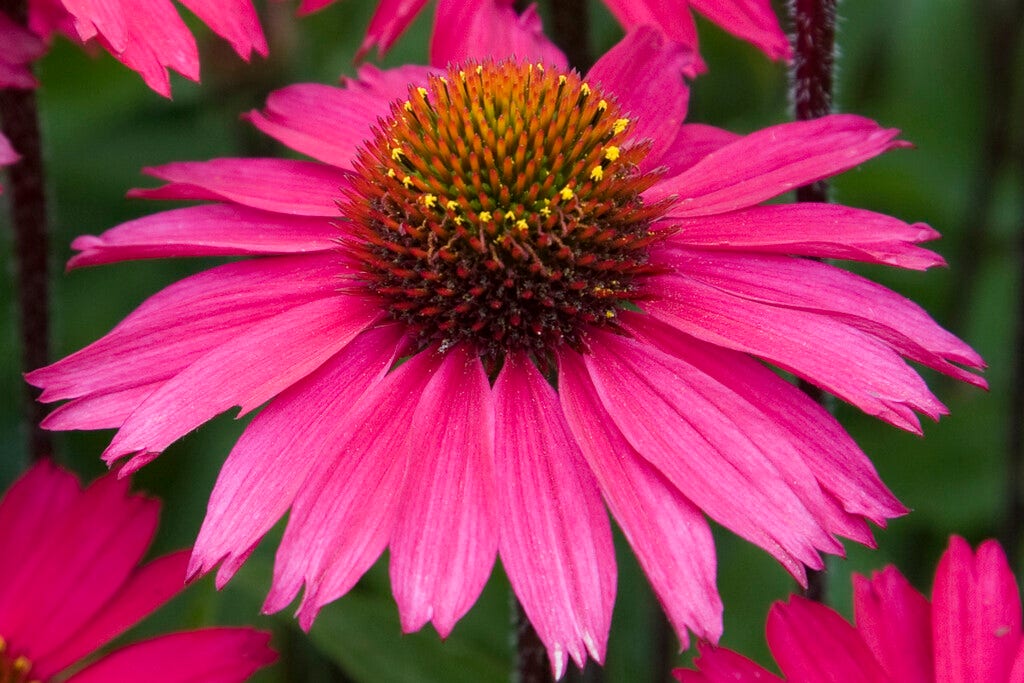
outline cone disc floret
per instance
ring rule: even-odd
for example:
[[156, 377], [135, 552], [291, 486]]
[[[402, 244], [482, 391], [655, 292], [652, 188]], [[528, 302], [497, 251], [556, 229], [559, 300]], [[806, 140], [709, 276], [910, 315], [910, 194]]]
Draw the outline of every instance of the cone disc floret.
[[484, 358], [499, 362], [508, 351], [525, 350], [542, 359], [564, 343], [584, 351], [586, 326], [614, 326], [618, 310], [631, 305], [637, 294], [636, 278], [652, 271], [646, 252], [656, 238], [650, 223], [665, 211], [662, 205], [646, 205], [640, 195], [658, 179], [657, 174], [640, 172], [639, 165], [649, 149], [644, 142], [630, 139], [631, 124], [611, 97], [604, 96], [577, 75], [538, 65], [505, 62], [462, 65], [430, 79], [426, 87], [410, 87], [407, 101], [396, 101], [358, 157], [355, 178], [342, 207], [367, 286], [382, 299], [390, 316], [414, 328], [422, 348], [437, 343], [442, 349], [469, 341]]

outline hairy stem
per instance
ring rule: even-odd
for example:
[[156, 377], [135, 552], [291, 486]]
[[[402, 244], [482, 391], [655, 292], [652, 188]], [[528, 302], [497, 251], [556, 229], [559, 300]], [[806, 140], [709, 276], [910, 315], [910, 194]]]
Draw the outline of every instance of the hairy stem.
[[512, 679], [513, 683], [553, 683], [553, 678], [550, 665], [545, 648], [519, 602], [513, 594], [511, 598], [513, 609], [512, 617], [514, 624], [514, 635], [516, 651], [516, 662]]
[[589, 18], [586, 0], [552, 0], [552, 37], [554, 41], [565, 53], [571, 66], [585, 74], [593, 63], [593, 58], [589, 42]]

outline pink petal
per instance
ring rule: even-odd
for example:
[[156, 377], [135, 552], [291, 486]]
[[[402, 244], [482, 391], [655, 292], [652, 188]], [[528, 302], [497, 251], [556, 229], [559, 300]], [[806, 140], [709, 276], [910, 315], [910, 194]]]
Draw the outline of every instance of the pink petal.
[[744, 210], [720, 215], [668, 220], [664, 223], [678, 232], [670, 238], [674, 243], [707, 249], [743, 250], [883, 263], [900, 267], [921, 270], [945, 263], [939, 255], [915, 245], [938, 237], [938, 233], [923, 223], [909, 224], [886, 215], [834, 204], [801, 203], [795, 204], [757, 206]]
[[[234, 339], [255, 324], [311, 301], [327, 297], [334, 299], [341, 277], [349, 272], [335, 255], [328, 254], [277, 258], [230, 263], [200, 273], [175, 283], [148, 299], [104, 337], [85, 348], [47, 367], [28, 373], [25, 379], [44, 390], [40, 400], [45, 402], [121, 391], [169, 379], [214, 348]], [[93, 412], [92, 420], [101, 418]]]
[[362, 60], [373, 47], [377, 47], [378, 57], [382, 57], [390, 48], [394, 42], [406, 29], [415, 17], [426, 4], [426, 0], [380, 0], [363, 41], [356, 55], [357, 61]]
[[682, 331], [709, 343], [761, 357], [848, 401], [868, 413], [906, 430], [921, 433], [915, 410], [935, 419], [948, 411], [929, 391], [923, 381], [891, 348], [874, 337], [839, 322], [829, 316], [795, 309], [782, 309], [749, 301], [691, 279], [678, 276], [660, 276], [648, 279], [653, 298], [644, 302], [645, 311]]
[[976, 681], [1007, 681], [1021, 642], [1021, 603], [1016, 582], [1002, 549], [995, 541], [985, 541], [974, 554], [964, 539], [954, 536], [938, 565], [932, 597], [932, 623], [935, 652], [935, 683], [970, 683]]
[[855, 622], [859, 634], [892, 679], [904, 683], [933, 683], [935, 679], [932, 644], [931, 608], [926, 598], [914, 589], [895, 567], [891, 566], [874, 574], [870, 580], [858, 575], [853, 576]]
[[253, 419], [235, 445], [222, 468], [208, 504], [207, 513], [195, 544], [188, 571], [190, 578], [209, 571], [220, 562], [225, 562], [216, 581], [222, 587], [244, 560], [249, 551], [286, 512], [305, 483], [320, 479], [338, 452], [329, 449], [349, 428], [345, 418], [354, 400], [382, 378], [393, 362], [402, 332], [398, 325], [389, 325], [366, 331], [310, 375], [284, 391]]
[[65, 507], [60, 517], [50, 519], [46, 534], [32, 542], [40, 550], [18, 562], [19, 569], [5, 586], [6, 594], [0, 597], [0, 632], [8, 638], [25, 644], [25, 655], [32, 659], [51, 651], [89, 621], [120, 588], [145, 552], [157, 527], [159, 502], [128, 494], [128, 482], [109, 475], [96, 481]]
[[216, 204], [190, 207], [150, 215], [117, 226], [98, 236], [87, 235], [76, 238], [71, 247], [81, 252], [70, 258], [68, 269], [137, 259], [195, 256], [221, 256], [298, 253], [336, 249], [341, 231], [328, 220], [270, 213], [235, 205]]
[[5, 137], [0, 133], [0, 165], [9, 165], [14, 163], [20, 159], [20, 155], [16, 152]]
[[269, 647], [270, 634], [247, 628], [210, 628], [166, 635], [130, 645], [114, 652], [69, 678], [67, 683], [109, 683], [123, 681], [145, 681], [149, 683], [180, 683], [184, 681], [202, 681], [206, 683], [242, 683], [256, 671], [276, 660], [276, 654]]
[[574, 351], [559, 354], [559, 396], [568, 423], [599, 485], [610, 510], [625, 534], [679, 636], [683, 650], [689, 645], [688, 628], [699, 637], [717, 642], [722, 633], [722, 605], [715, 582], [715, 548], [710, 529], [701, 512], [627, 443], [604, 408], [582, 362]]
[[331, 462], [318, 479], [309, 478], [298, 493], [276, 559], [273, 583], [263, 611], [277, 611], [289, 604], [304, 582], [307, 588], [298, 614], [301, 627], [309, 629], [320, 608], [348, 591], [382, 553], [392, 535], [402, 500], [403, 480], [407, 468], [406, 445], [409, 431], [395, 425], [410, 425], [419, 397], [441, 360], [432, 352], [422, 352], [413, 356], [349, 404], [349, 410], [334, 419], [344, 427], [323, 433], [322, 456]]
[[[841, 553], [841, 546], [822, 529], [809, 506], [817, 509], [814, 478], [801, 471], [784, 438], [728, 387], [694, 367], [647, 344], [603, 332], [592, 334], [591, 353], [583, 357], [604, 407], [630, 444], [676, 486], [684, 495], [714, 519], [773, 554], [797, 578], [802, 581], [804, 564], [820, 569], [821, 561], [816, 548]], [[799, 474], [799, 480], [789, 480], [790, 474]]]
[[445, 353], [443, 362], [424, 389], [409, 428], [406, 482], [398, 522], [391, 541], [390, 574], [404, 632], [416, 631], [432, 619], [442, 639], [447, 636], [458, 620], [467, 612], [483, 589], [495, 560], [498, 540], [494, 483], [494, 409], [489, 382], [479, 358], [461, 345]]
[[345, 172], [319, 163], [295, 160], [265, 158], [243, 159], [221, 158], [203, 162], [180, 162], [144, 169], [145, 173], [170, 182], [161, 188], [131, 190], [127, 196], [137, 198], [230, 201], [244, 206], [297, 216], [320, 216], [338, 218], [340, 214], [337, 203], [343, 197], [342, 188], [348, 184]]
[[[659, 165], [664, 167], [663, 177], [676, 176], [691, 167], [710, 154], [738, 140], [741, 136], [709, 125], [684, 123], [675, 131], [673, 139], [661, 156]], [[671, 221], [670, 224], [674, 226], [677, 221]]]
[[666, 178], [644, 193], [645, 200], [655, 202], [671, 197], [677, 198], [667, 215], [673, 218], [712, 215], [749, 207], [803, 185], [840, 173], [901, 144], [893, 141], [899, 131], [882, 128], [871, 120], [852, 115], [832, 115], [810, 121], [794, 122], [777, 125], [747, 135], [709, 155], [679, 175]]
[[628, 33], [626, 37], [598, 60], [587, 74], [587, 79], [599, 84], [605, 93], [616, 97], [625, 117], [631, 120], [630, 139], [636, 142], [650, 140], [651, 148], [641, 168], [646, 171], [659, 166], [665, 153], [676, 137], [687, 112], [689, 89], [683, 79], [683, 74], [693, 76], [694, 54], [690, 51], [667, 42], [663, 35], [650, 26], [643, 26]]
[[[638, 338], [693, 365], [731, 390], [778, 427], [826, 492], [838, 500], [844, 510], [884, 526], [886, 520], [908, 512], [884, 485], [870, 461], [836, 419], [799, 389], [783, 379], [762, 364], [745, 355], [700, 342], [640, 315], [624, 314], [622, 320]], [[834, 533], [845, 533], [839, 529], [830, 529]]]
[[779, 681], [783, 681], [750, 660], [728, 649], [716, 647], [706, 643], [699, 643], [699, 656], [694, 662], [701, 673], [678, 669], [672, 672], [680, 683], [723, 683], [743, 681]]
[[690, 5], [697, 11], [730, 33], [754, 45], [773, 59], [792, 59], [792, 51], [789, 41], [782, 29], [769, 0], [688, 0]]
[[[102, 456], [109, 463], [131, 454], [153, 454], [161, 452], [171, 443], [208, 420], [233, 406], [240, 406], [241, 415], [257, 407], [308, 374], [345, 346], [381, 314], [376, 302], [349, 295], [345, 298], [331, 297], [299, 306], [252, 326], [241, 335], [214, 348], [172, 378], [149, 397], [124, 423]], [[126, 474], [138, 467], [129, 462]]]
[[369, 66], [360, 67], [358, 78], [346, 81], [344, 88], [311, 83], [293, 85], [270, 93], [264, 112], [252, 111], [247, 117], [260, 130], [295, 150], [341, 169], [352, 169], [358, 149], [374, 136], [372, 130], [381, 116], [387, 116], [393, 101], [407, 96], [409, 87], [425, 83], [431, 70], [424, 67], [407, 66], [383, 72]]
[[254, 51], [265, 57], [268, 53], [268, 48], [260, 26], [258, 15], [250, 0], [180, 0], [180, 2], [194, 13], [217, 34], [229, 42], [238, 55], [248, 61]]
[[439, 0], [430, 47], [430, 61], [432, 65], [442, 66], [476, 60], [513, 58], [523, 62], [536, 62], [564, 69], [568, 66], [564, 53], [545, 36], [535, 5], [531, 5], [518, 15], [511, 0], [484, 0], [477, 2], [466, 2], [462, 0]]
[[61, 643], [58, 649], [38, 655], [33, 661], [33, 674], [45, 680], [108, 643], [176, 595], [184, 588], [184, 581], [187, 551], [180, 551], [160, 558], [134, 570], [113, 596], [69, 639]]
[[776, 602], [769, 613], [766, 630], [771, 651], [787, 679], [791, 681], [833, 681], [837, 683], [898, 683], [886, 675], [854, 628], [830, 608], [798, 596], [792, 596], [789, 603]]
[[127, 50], [129, 39], [128, 17], [120, 0], [60, 0], [63, 7], [75, 19], [75, 27], [79, 37], [83, 41], [89, 40], [101, 33], [115, 53]]
[[705, 252], [675, 248], [660, 251], [655, 258], [670, 264], [679, 273], [751, 301], [826, 314], [839, 323], [853, 326], [885, 342], [901, 355], [956, 378], [982, 387], [986, 386], [984, 380], [949, 363], [953, 361], [974, 367], [984, 367], [982, 358], [963, 342], [936, 324], [924, 310], [909, 300], [882, 286], [856, 275], [824, 263], [781, 256]]
[[[46, 53], [46, 44], [31, 31], [16, 23], [0, 11], [0, 45], [3, 45], [3, 53], [0, 57], [0, 88], [34, 88], [37, 83], [31, 71], [31, 63]], [[17, 158], [1, 134], [0, 137], [0, 164], [13, 163]]]
[[29, 469], [9, 488], [0, 500], [0, 557], [8, 558], [17, 557], [19, 562], [0, 562], [0, 604], [13, 604], [20, 597], [11, 593], [11, 587], [25, 567], [43, 560], [37, 559], [46, 545], [46, 539], [55, 529], [54, 520], [62, 519], [81, 494], [77, 479], [48, 460], [43, 460]]
[[[627, 31], [642, 26], [654, 27], [663, 32], [672, 40], [695, 52], [698, 45], [698, 36], [693, 17], [688, 9], [686, 0], [604, 0], [604, 3]], [[704, 71], [704, 65], [700, 61], [699, 66], [700, 71]]]
[[557, 395], [536, 368], [521, 354], [508, 355], [494, 386], [496, 418], [495, 461], [500, 523], [499, 552], [514, 591], [547, 650], [556, 678], [565, 671], [568, 655], [582, 668], [588, 651], [595, 661], [603, 662], [614, 599], [616, 572], [609, 522], [601, 503], [599, 490], [564, 418]]

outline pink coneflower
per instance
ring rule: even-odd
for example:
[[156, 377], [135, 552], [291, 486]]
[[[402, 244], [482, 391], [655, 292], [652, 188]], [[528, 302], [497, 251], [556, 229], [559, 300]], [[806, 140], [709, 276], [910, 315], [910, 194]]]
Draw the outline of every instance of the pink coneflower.
[[[29, 470], [0, 498], [0, 628], [0, 681], [7, 683], [62, 681], [69, 683], [125, 683], [137, 681], [239, 683], [277, 657], [269, 647], [269, 634], [248, 628], [214, 628], [169, 634], [126, 646], [93, 661], [94, 653], [177, 594], [183, 587], [188, 552], [180, 551], [138, 566], [158, 526], [159, 502], [128, 492], [128, 480], [107, 475], [83, 490], [73, 475], [45, 461]], [[88, 656], [90, 663], [80, 670], [76, 664]]]
[[[170, 96], [169, 69], [193, 80], [199, 80], [199, 56], [196, 42], [171, 0], [29, 0], [29, 26], [38, 35], [48, 40], [54, 33], [59, 32], [78, 42], [87, 43], [95, 41], [119, 61], [140, 74], [147, 85], [164, 96]], [[266, 55], [267, 47], [256, 12], [250, 0], [180, 0], [182, 4], [228, 42], [243, 59], [249, 59], [253, 52]]]
[[306, 586], [298, 617], [307, 628], [321, 607], [347, 592], [386, 547], [404, 630], [416, 630], [430, 620], [444, 636], [473, 603], [499, 554], [514, 589], [561, 673], [567, 659], [603, 658], [615, 588], [615, 566], [606, 504], [627, 536], [684, 643], [689, 629], [713, 641], [722, 629], [713, 544], [705, 514], [767, 550], [803, 581], [804, 565], [821, 568], [820, 551], [842, 553], [836, 534], [871, 544], [867, 519], [880, 525], [904, 511], [851, 439], [827, 412], [757, 359], [764, 359], [901, 428], [919, 432], [915, 410], [934, 418], [946, 411], [901, 355], [976, 385], [985, 382], [948, 361], [981, 367], [978, 355], [903, 297], [847, 271], [801, 256], [845, 258], [924, 270], [942, 259], [915, 244], [937, 236], [929, 227], [834, 204], [760, 205], [794, 187], [838, 173], [893, 147], [896, 132], [854, 115], [780, 125], [743, 137], [703, 125], [683, 125], [687, 91], [678, 74], [689, 58], [644, 28], [628, 36], [586, 75], [519, 61], [468, 63], [435, 74], [414, 66], [384, 72], [369, 68], [342, 89], [309, 83], [279, 90], [251, 119], [261, 130], [317, 160], [231, 159], [171, 164], [147, 170], [169, 184], [134, 196], [215, 202], [149, 216], [76, 241], [71, 267], [166, 256], [259, 255], [189, 277], [152, 297], [102, 340], [28, 377], [48, 401], [73, 399], [46, 418], [48, 429], [119, 429], [104, 458], [133, 472], [186, 433], [234, 405], [246, 413], [267, 403], [233, 448], [215, 488], [190, 566], [193, 575], [219, 567], [218, 582], [225, 583], [279, 518], [291, 509], [266, 610], [280, 610]]
[[[788, 59], [792, 56], [789, 42], [779, 23], [769, 0], [603, 0], [610, 10], [626, 30], [648, 25], [662, 32], [667, 38], [695, 52], [699, 43], [691, 8], [732, 34], [752, 44], [773, 59]], [[458, 0], [438, 0], [431, 46], [431, 63], [441, 65], [452, 61], [449, 45], [461, 43], [457, 34], [475, 23], [480, 26], [491, 25], [478, 19], [474, 14], [488, 13], [490, 22], [501, 22], [507, 31], [509, 26], [517, 25], [541, 32], [535, 6], [531, 6], [518, 18], [513, 9], [514, 0], [490, 0], [486, 2], [468, 3]], [[376, 47], [380, 53], [386, 52], [426, 4], [426, 0], [381, 0], [372, 19], [359, 53], [364, 54]], [[300, 11], [311, 12], [331, 4], [335, 0], [304, 0]]]
[[[975, 555], [963, 538], [953, 537], [937, 568], [931, 602], [915, 590], [895, 567], [890, 566], [868, 578], [853, 576], [855, 626], [828, 607], [794, 595], [788, 603], [775, 603], [769, 614], [766, 627], [768, 643], [786, 679], [793, 682], [876, 683], [1001, 683], [1024, 681], [1024, 651], [1021, 626], [1021, 603], [1017, 584], [1001, 547], [994, 541], [982, 542]], [[781, 680], [749, 660], [729, 650], [701, 644], [701, 656], [696, 663], [701, 672], [678, 670], [674, 673], [681, 683], [706, 683]]]

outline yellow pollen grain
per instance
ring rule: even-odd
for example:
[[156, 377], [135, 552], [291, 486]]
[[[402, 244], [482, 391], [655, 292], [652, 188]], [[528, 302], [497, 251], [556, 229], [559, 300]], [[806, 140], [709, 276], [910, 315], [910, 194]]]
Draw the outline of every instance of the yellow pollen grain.
[[613, 124], [613, 130], [614, 134], [619, 134], [623, 132], [629, 124], [630, 120], [627, 118], [621, 118], [616, 120]]
[[391, 158], [397, 162], [400, 158], [400, 157], [404, 155], [404, 151], [399, 147], [391, 147]]
[[603, 111], [607, 110], [608, 106], [608, 104], [606, 100], [605, 99], [601, 99], [598, 104], [597, 106], [598, 110], [603, 112]]
[[461, 226], [463, 224], [464, 220], [461, 216], [455, 216], [452, 220], [456, 225], [460, 225]]
[[420, 96], [424, 98], [427, 96], [428, 92], [426, 88], [421, 87], [417, 87], [416, 91]]
[[567, 201], [573, 198], [574, 194], [573, 190], [569, 187], [564, 187], [559, 193], [561, 199]]
[[413, 108], [411, 102], [408, 100], [406, 100], [403, 105], [405, 110], [409, 112], [412, 112]]
[[510, 222], [515, 220], [515, 216], [514, 212], [509, 211], [511, 212], [507, 212], [504, 216], [504, 220], [507, 222]]
[[489, 222], [492, 218], [492, 214], [487, 211], [482, 211], [479, 215], [480, 220], [484, 222]]
[[31, 667], [31, 663], [29, 659], [23, 655], [17, 657], [13, 663], [13, 667], [16, 673], [23, 674], [28, 671]]
[[402, 182], [403, 184], [406, 188], [409, 188], [413, 185], [413, 181], [411, 177], [407, 175], [403, 178]]
[[619, 147], [615, 146], [609, 146], [605, 149], [604, 156], [606, 160], [614, 162], [618, 159], [620, 155], [620, 151]]
[[607, 319], [611, 319], [615, 317], [615, 314], [613, 310], [608, 310], [605, 312], [605, 316]]
[[391, 178], [395, 178], [396, 177], [396, 173], [394, 169], [392, 168], [388, 168], [387, 172], [387, 176]]
[[482, 74], [483, 70], [483, 66], [482, 65], [478, 65], [476, 68], [476, 72], [478, 75]]
[[551, 214], [551, 209], [547, 206], [545, 206], [540, 209], [540, 214], [544, 216], [545, 217], [549, 217]]
[[580, 92], [585, 96], [589, 96], [591, 92], [591, 89], [587, 83], [583, 82], [580, 87]]
[[422, 196], [422, 200], [423, 204], [428, 208], [435, 208], [437, 201], [437, 197], [434, 195], [429, 193]]
[[560, 75], [559, 78], [559, 84], [564, 86], [567, 81], [567, 79], [565, 75]]
[[456, 211], [459, 207], [458, 203], [454, 200], [449, 200], [444, 206], [450, 211]]
[[464, 70], [460, 70], [458, 73], [460, 79], [464, 81], [466, 78], [466, 74]]
[[603, 179], [603, 168], [600, 166], [595, 166], [590, 173], [590, 177], [592, 180], [599, 181]]
[[543, 64], [539, 62], [536, 65], [538, 69], [541, 73], [544, 73], [545, 70]]
[[519, 219], [515, 225], [516, 229], [521, 233], [527, 232], [529, 228], [528, 222], [524, 219]]

